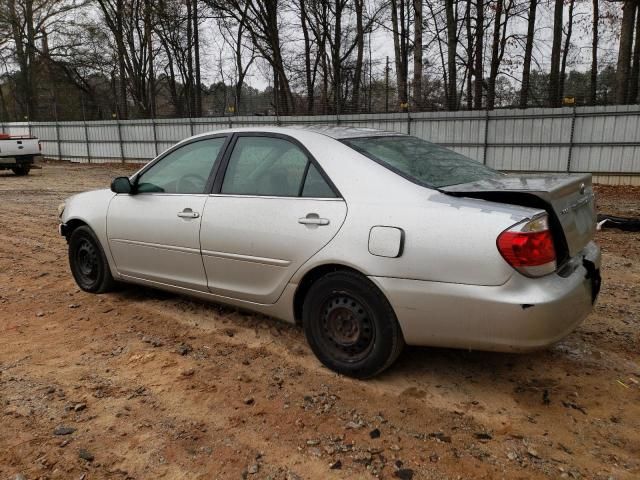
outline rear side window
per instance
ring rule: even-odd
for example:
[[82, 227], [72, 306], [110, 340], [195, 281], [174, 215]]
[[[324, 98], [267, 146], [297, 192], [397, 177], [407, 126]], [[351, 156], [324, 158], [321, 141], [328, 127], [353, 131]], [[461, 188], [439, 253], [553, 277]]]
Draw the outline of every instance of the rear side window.
[[410, 180], [429, 187], [437, 188], [497, 177], [500, 173], [472, 159], [448, 149], [412, 136], [379, 136], [373, 137], [346, 139], [342, 141], [347, 145], [368, 157]]
[[315, 166], [311, 164], [308, 170], [302, 194], [303, 197], [320, 198], [335, 198], [336, 196], [333, 190], [322, 176]]
[[309, 159], [304, 151], [291, 142], [282, 138], [241, 136], [237, 140], [229, 159], [221, 189], [222, 194], [294, 197], [299, 196], [321, 198], [332, 198], [336, 196], [332, 189]]

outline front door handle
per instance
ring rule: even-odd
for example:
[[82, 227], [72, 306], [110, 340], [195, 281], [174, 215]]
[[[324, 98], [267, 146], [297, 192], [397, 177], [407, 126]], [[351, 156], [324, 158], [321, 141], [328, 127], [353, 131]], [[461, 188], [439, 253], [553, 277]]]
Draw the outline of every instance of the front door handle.
[[177, 216], [183, 218], [197, 218], [201, 215], [197, 212], [193, 212], [191, 208], [186, 208], [182, 211], [177, 213]]
[[305, 225], [311, 225], [322, 226], [327, 225], [330, 223], [329, 219], [324, 218], [320, 218], [318, 214], [310, 213], [303, 217], [298, 219], [298, 223]]

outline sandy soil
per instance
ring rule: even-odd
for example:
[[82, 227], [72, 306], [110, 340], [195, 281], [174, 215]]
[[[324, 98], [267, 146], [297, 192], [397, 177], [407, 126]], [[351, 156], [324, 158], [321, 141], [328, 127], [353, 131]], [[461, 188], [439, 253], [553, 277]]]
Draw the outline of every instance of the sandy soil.
[[[71, 278], [66, 259], [66, 242], [57, 235], [56, 205], [73, 192], [107, 186], [111, 178], [127, 170], [119, 166], [72, 166], [52, 163], [24, 178], [0, 171], [0, 479], [62, 479], [249, 478], [261, 479], [412, 478], [416, 479], [531, 478], [640, 479], [640, 235], [610, 230], [597, 233], [604, 252], [604, 287], [596, 310], [576, 332], [550, 350], [524, 355], [513, 355], [424, 348], [408, 348], [393, 368], [374, 380], [363, 382], [337, 376], [320, 365], [307, 347], [301, 329], [278, 321], [143, 288], [128, 287], [99, 297], [81, 292]], [[640, 189], [600, 188], [599, 208], [604, 213], [639, 214]]]

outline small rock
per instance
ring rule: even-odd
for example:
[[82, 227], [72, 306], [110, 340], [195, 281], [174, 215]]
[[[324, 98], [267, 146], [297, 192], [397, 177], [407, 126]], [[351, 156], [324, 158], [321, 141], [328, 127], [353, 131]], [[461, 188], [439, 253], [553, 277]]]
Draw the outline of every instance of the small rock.
[[61, 427], [57, 427], [54, 431], [54, 435], [62, 436], [65, 435], [69, 435], [75, 432], [76, 430], [75, 428], [69, 427], [59, 426]]
[[339, 459], [334, 462], [330, 464], [330, 469], [333, 470], [337, 470], [342, 468], [342, 463]]
[[406, 468], [402, 468], [397, 470], [394, 472], [394, 477], [398, 478], [402, 480], [412, 480], [414, 475], [414, 471], [411, 469]]
[[493, 438], [492, 435], [486, 432], [477, 432], [475, 433], [474, 434], [475, 438], [482, 441], [487, 441], [492, 439]]
[[347, 423], [345, 427], [347, 429], [358, 429], [362, 427], [363, 425], [362, 423], [358, 422], [351, 421]]
[[81, 306], [78, 304], [70, 304], [68, 307], [68, 308], [73, 309], [79, 308]]
[[20, 473], [15, 476], [15, 480], [27, 480], [25, 475], [24, 475]]
[[182, 376], [187, 377], [193, 376], [195, 372], [195, 369], [191, 368], [189, 369], [183, 370], [181, 373]]
[[376, 439], [380, 437], [381, 435], [380, 429], [376, 428], [375, 429], [369, 432], [370, 438], [372, 439]]
[[527, 452], [530, 456], [538, 459], [540, 458], [538, 452], [534, 449], [530, 447], [527, 451]]
[[79, 403], [75, 405], [73, 409], [75, 412], [79, 412], [85, 410], [87, 406], [86, 405], [85, 403]]
[[320, 441], [316, 439], [310, 439], [312, 440], [307, 440], [306, 444], [309, 446], [316, 446], [320, 444]]
[[302, 480], [302, 477], [295, 473], [296, 472], [288, 471], [286, 476], [286, 480]]
[[244, 405], [245, 404], [248, 405], [252, 405], [255, 401], [253, 397], [249, 396], [243, 400]]
[[514, 461], [518, 458], [517, 454], [514, 452], [508, 452], [507, 457], [509, 460]]
[[78, 453], [80, 458], [88, 462], [92, 462], [94, 459], [94, 455], [88, 451], [84, 449], [80, 449]]
[[247, 472], [250, 474], [257, 474], [259, 470], [259, 465], [257, 464], [253, 464], [249, 466]]
[[429, 434], [429, 437], [433, 438], [439, 441], [446, 443], [451, 443], [452, 439], [451, 436], [447, 435], [442, 432], [435, 432]]
[[192, 351], [192, 347], [190, 345], [183, 343], [181, 343], [176, 349], [179, 354], [183, 356], [187, 355]]
[[44, 312], [40, 311], [39, 311], [36, 313], [36, 317], [43, 317], [45, 315]]

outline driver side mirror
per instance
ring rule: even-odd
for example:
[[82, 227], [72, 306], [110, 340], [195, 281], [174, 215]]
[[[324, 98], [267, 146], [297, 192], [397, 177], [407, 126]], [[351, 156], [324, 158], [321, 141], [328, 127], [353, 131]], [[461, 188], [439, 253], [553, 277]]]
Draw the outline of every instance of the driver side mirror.
[[118, 194], [131, 194], [133, 190], [133, 187], [131, 183], [129, 178], [125, 176], [121, 177], [118, 177], [113, 180], [111, 184], [111, 191]]

